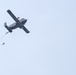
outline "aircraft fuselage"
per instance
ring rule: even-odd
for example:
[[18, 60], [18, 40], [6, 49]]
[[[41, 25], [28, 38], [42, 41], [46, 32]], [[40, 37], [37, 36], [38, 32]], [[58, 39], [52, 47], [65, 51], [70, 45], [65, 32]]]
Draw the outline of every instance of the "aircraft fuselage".
[[5, 27], [6, 27], [8, 31], [12, 32], [12, 30], [18, 28], [22, 28], [27, 21], [28, 20], [23, 18], [18, 21], [21, 23], [16, 23], [16, 22], [8, 26], [6, 24]]
[[19, 19], [20, 23], [14, 23], [9, 26], [10, 29], [15, 29], [19, 27], [19, 28], [23, 28], [21, 27], [25, 25], [24, 24], [28, 21], [23, 18], [20, 20]]

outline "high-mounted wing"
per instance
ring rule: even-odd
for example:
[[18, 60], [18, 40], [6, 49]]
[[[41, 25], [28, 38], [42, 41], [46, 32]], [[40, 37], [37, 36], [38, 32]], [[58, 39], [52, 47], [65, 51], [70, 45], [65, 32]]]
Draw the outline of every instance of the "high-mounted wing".
[[29, 33], [29, 30], [25, 27], [23, 25], [22, 29], [27, 33]]
[[9, 10], [7, 10], [7, 11], [12, 18], [18, 23], [19, 23], [19, 21], [13, 13]]

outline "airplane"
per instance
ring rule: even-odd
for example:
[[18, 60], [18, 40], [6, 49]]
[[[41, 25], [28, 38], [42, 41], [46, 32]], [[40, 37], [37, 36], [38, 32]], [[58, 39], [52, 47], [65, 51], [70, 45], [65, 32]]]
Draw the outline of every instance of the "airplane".
[[31, 32], [24, 26], [27, 21], [28, 20], [23, 18], [19, 20], [19, 16], [17, 19], [16, 16], [9, 10], [7, 10], [7, 12], [15, 21], [16, 22], [10, 25], [8, 27], [6, 22], [5, 21], [4, 25], [7, 30], [11, 33], [12, 31], [13, 30], [17, 28], [23, 29], [26, 33], [27, 33]]

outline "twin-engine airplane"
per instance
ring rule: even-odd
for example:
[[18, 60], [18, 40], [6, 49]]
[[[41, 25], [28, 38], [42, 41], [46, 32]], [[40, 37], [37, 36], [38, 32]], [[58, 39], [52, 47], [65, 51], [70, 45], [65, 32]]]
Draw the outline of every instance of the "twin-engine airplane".
[[24, 26], [24, 25], [27, 21], [28, 20], [23, 18], [19, 20], [18, 19], [20, 18], [16, 18], [16, 16], [9, 10], [7, 10], [8, 14], [15, 20], [15, 23], [14, 23], [9, 26], [8, 27], [6, 22], [5, 21], [4, 25], [7, 30], [11, 33], [13, 29], [19, 28], [22, 29], [27, 33], [29, 33], [29, 30], [25, 27]]

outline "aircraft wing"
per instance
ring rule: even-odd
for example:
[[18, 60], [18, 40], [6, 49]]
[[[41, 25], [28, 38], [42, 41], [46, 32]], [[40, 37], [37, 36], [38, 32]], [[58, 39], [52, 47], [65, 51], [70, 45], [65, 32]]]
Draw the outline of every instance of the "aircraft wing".
[[13, 13], [9, 10], [7, 10], [7, 11], [12, 18], [18, 23], [19, 23], [19, 21]]
[[29, 30], [25, 27], [23, 25], [22, 29], [27, 33], [29, 33]]

